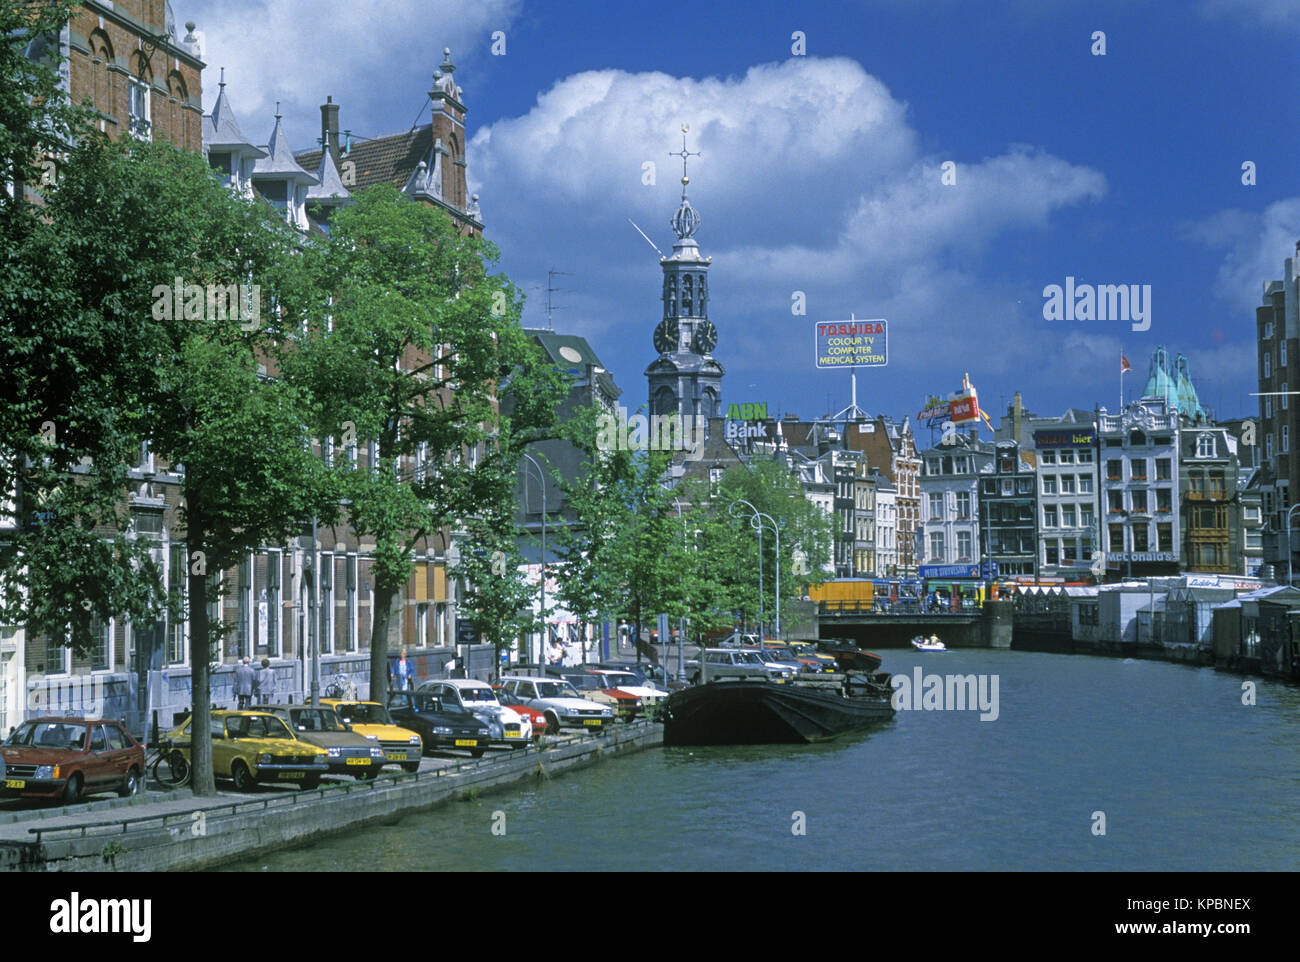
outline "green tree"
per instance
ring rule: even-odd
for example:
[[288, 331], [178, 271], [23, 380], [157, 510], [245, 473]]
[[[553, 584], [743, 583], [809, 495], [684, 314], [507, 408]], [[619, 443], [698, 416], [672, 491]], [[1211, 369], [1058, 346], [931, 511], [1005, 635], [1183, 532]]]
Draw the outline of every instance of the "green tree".
[[378, 454], [372, 464], [355, 457], [338, 457], [336, 469], [349, 523], [360, 537], [374, 539], [375, 618], [371, 639], [371, 698], [385, 698], [387, 687], [387, 643], [392, 605], [413, 571], [413, 553], [422, 540], [446, 534], [465, 520], [491, 512], [513, 489], [512, 467], [495, 442], [501, 431], [498, 392], [501, 378], [510, 378], [517, 397], [511, 430], [521, 435], [546, 421], [557, 395], [558, 382], [518, 324], [520, 298], [507, 277], [489, 272], [497, 257], [496, 248], [478, 238], [460, 235], [443, 211], [410, 201], [388, 185], [371, 187], [333, 217], [329, 238], [305, 251], [286, 315], [302, 319], [303, 331], [293, 350], [283, 355], [284, 374], [318, 401], [312, 427], [319, 436], [337, 439], [344, 448], [370, 441]]
[[[188, 557], [188, 608], [195, 731], [208, 731], [212, 634], [208, 621], [210, 580], [264, 543], [279, 543], [296, 534], [303, 514], [332, 503], [318, 459], [312, 457], [305, 427], [311, 416], [302, 392], [266, 372], [283, 336], [272, 315], [254, 314], [252, 306], [270, 303], [302, 237], [262, 204], [234, 195], [215, 179], [201, 157], [166, 146], [89, 138], [77, 145], [57, 186], [49, 191], [42, 221], [24, 245], [28, 301], [51, 309], [39, 322], [7, 314], [5, 338], [18, 387], [27, 387], [34, 399], [18, 409], [14, 433], [44, 415], [58, 430], [43, 462], [29, 445], [28, 461], [39, 465], [21, 483], [33, 481], [55, 509], [10, 556], [10, 573], [25, 562], [29, 625], [58, 636], [59, 626], [88, 604], [102, 618], [123, 614], [143, 622], [154, 616], [162, 599], [159, 573], [128, 535], [125, 511], [91, 510], [125, 502], [127, 469], [139, 462], [144, 441], [161, 463], [181, 471], [182, 521]], [[83, 557], [59, 554], [78, 548], [117, 560], [116, 577], [103, 586], [74, 575]], [[196, 737], [193, 745], [195, 794], [213, 793], [210, 741]], [[208, 296], [208, 285], [244, 285], [246, 314], [228, 312], [225, 300]], [[85, 644], [86, 615], [71, 623], [74, 648]], [[59, 472], [75, 482], [59, 484], [40, 470]], [[41, 598], [45, 587], [53, 588], [55, 603]], [[174, 289], [179, 279], [183, 293], [179, 311]]]

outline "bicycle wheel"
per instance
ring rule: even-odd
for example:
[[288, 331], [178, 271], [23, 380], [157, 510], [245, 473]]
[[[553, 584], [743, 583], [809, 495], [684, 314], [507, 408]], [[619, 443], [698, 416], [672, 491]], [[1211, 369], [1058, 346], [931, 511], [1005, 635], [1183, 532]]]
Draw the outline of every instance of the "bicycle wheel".
[[324, 697], [332, 699], [341, 699], [344, 693], [341, 687], [337, 683], [332, 683], [325, 688]]
[[153, 765], [152, 772], [154, 779], [165, 787], [170, 788], [180, 787], [188, 782], [190, 775], [190, 765], [183, 753], [178, 750], [174, 749], [170, 751], [161, 753]]

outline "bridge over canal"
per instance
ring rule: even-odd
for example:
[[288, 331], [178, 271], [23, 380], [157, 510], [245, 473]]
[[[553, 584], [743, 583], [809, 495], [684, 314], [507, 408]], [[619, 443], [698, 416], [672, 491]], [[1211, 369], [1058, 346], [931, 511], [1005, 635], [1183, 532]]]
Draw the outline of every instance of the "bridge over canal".
[[931, 612], [897, 609], [882, 612], [867, 606], [857, 606], [850, 602], [827, 601], [819, 605], [818, 618], [820, 639], [846, 639], [868, 649], [908, 647], [912, 639], [919, 635], [937, 635], [948, 648], [974, 647], [1010, 648], [1012, 639], [1013, 607], [1011, 601], [987, 601], [982, 608]]

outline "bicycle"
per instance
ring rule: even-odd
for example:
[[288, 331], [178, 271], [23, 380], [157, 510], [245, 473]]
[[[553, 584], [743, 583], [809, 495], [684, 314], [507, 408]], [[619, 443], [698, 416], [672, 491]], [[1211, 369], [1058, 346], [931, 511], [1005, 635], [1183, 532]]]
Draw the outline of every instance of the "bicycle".
[[191, 772], [191, 767], [188, 759], [182, 750], [168, 740], [153, 749], [146, 759], [146, 767], [156, 782], [166, 789], [178, 788], [188, 783]]
[[351, 682], [345, 673], [340, 672], [336, 675], [335, 680], [325, 688], [324, 697], [332, 699], [338, 699], [346, 701], [356, 701], [358, 697], [358, 691], [356, 685]]

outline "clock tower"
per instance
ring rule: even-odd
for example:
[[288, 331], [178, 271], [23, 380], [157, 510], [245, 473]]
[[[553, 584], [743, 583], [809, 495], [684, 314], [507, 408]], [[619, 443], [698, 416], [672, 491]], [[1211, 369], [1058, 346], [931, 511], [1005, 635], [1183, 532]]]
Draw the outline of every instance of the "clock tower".
[[649, 389], [649, 410], [652, 415], [682, 414], [684, 426], [694, 416], [716, 417], [721, 415], [721, 380], [725, 372], [722, 365], [711, 356], [717, 344], [717, 330], [708, 315], [708, 271], [711, 259], [702, 256], [694, 236], [702, 220], [687, 198], [686, 159], [697, 153], [686, 151], [684, 124], [682, 150], [669, 156], [681, 156], [683, 164], [681, 205], [672, 218], [671, 225], [677, 237], [671, 256], [661, 258], [663, 317], [654, 331], [653, 342], [658, 356], [646, 369]]

